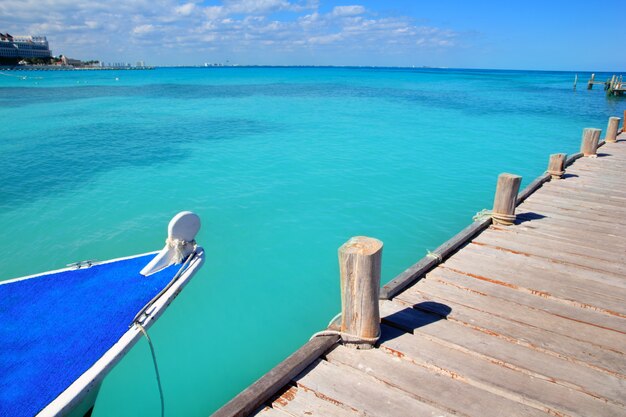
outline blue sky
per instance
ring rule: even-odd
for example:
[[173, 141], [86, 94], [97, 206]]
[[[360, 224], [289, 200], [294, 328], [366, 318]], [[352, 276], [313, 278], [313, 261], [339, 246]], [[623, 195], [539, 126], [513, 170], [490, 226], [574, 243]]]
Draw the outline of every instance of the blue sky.
[[274, 65], [364, 65], [387, 66], [436, 66], [440, 67], [611, 71], [626, 70], [626, 33], [623, 29], [626, 7], [620, 0], [579, 1], [543, 0], [506, 1], [414, 0], [361, 1], [357, 0], [34, 0], [0, 0], [0, 33], [47, 35], [55, 55], [61, 54], [80, 59], [99, 59], [106, 62], [135, 62], [141, 59], [152, 65], [199, 65], [205, 62], [216, 63]]

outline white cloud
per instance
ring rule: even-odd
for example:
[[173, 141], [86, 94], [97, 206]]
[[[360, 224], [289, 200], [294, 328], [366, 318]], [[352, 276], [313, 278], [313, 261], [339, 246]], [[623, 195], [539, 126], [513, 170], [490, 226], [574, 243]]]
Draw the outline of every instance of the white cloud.
[[343, 35], [340, 33], [334, 33], [336, 34], [331, 34], [319, 36], [310, 37], [307, 41], [311, 44], [320, 44], [322, 45], [334, 43], [343, 39]]
[[188, 3], [175, 7], [175, 12], [177, 15], [184, 16], [188, 16], [194, 12], [196, 7], [197, 6], [193, 3]]
[[334, 16], [353, 16], [357, 15], [364, 14], [366, 11], [365, 7], [358, 5], [352, 5], [348, 6], [335, 6], [331, 13]]
[[154, 25], [149, 24], [145, 24], [143, 25], [137, 26], [133, 28], [132, 33], [138, 35], [142, 35], [150, 33], [154, 31], [155, 29]]
[[273, 57], [281, 56], [286, 60], [295, 51], [302, 51], [304, 47], [315, 64], [318, 51], [335, 51], [335, 56], [341, 58], [358, 50], [367, 51], [369, 56], [397, 53], [405, 54], [429, 48], [453, 48], [459, 44], [459, 34], [451, 30], [419, 25], [410, 17], [381, 15], [357, 4], [337, 5], [326, 13], [321, 12], [318, 0], [224, 0], [207, 5], [197, 0], [107, 0], [23, 0], [11, 3], [0, 0], [0, 27], [12, 34], [36, 34], [47, 35], [55, 54], [67, 54], [76, 58], [118, 61], [126, 56], [130, 60], [160, 55], [165, 47], [180, 54], [180, 59], [172, 54], [172, 65], [183, 59], [197, 59], [203, 52], [220, 53], [224, 56], [235, 54], [240, 57], [261, 56], [270, 64]]
[[227, 14], [227, 10], [222, 6], [209, 6], [211, 7], [206, 7], [203, 11], [204, 15], [206, 16], [208, 20], [216, 20], [221, 18]]

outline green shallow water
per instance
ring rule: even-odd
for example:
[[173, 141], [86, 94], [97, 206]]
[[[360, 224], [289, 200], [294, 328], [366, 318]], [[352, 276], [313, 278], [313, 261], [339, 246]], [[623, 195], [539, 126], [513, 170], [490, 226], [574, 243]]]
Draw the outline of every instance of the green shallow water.
[[[558, 72], [320, 68], [213, 68], [142, 71], [6, 72], [0, 78], [0, 230], [0, 280], [40, 272], [83, 259], [108, 259], [162, 248], [168, 220], [180, 210], [196, 211], [204, 224], [197, 240], [208, 251], [205, 266], [151, 330], [165, 390], [166, 415], [207, 416], [303, 343], [340, 310], [336, 249], [352, 235], [369, 235], [384, 241], [383, 276], [385, 283], [468, 224], [476, 212], [491, 205], [497, 174], [506, 171], [523, 175], [525, 185], [544, 171], [550, 152], [577, 153], [583, 127], [605, 128], [608, 116], [624, 114], [626, 100], [607, 99], [601, 89], [571, 91], [574, 73]], [[105, 379], [93, 416], [159, 416], [159, 397], [147, 343], [142, 340]]]

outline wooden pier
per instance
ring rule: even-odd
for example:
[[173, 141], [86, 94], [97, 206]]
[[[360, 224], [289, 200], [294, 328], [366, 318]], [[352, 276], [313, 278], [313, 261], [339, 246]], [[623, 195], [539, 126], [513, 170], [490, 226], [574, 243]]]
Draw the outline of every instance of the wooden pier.
[[215, 413], [214, 417], [257, 415], [261, 417], [318, 416], [515, 416], [626, 416], [626, 133], [611, 137], [615, 121], [610, 121], [605, 141], [599, 142], [600, 129], [585, 129], [581, 152], [566, 159], [564, 154], [551, 155], [547, 172], [518, 194], [520, 178], [506, 173], [499, 178], [493, 212], [480, 215], [476, 221], [382, 288], [379, 301], [375, 289], [379, 278], [382, 243], [372, 238], [353, 238], [340, 249], [343, 316]]
[[[595, 84], [599, 84], [604, 86], [604, 90], [606, 91], [608, 96], [623, 96], [626, 92], [626, 84], [623, 83], [623, 75], [614, 75], [609, 79], [603, 82], [601, 81], [595, 81], [595, 74], [591, 74], [591, 76], [587, 84], [587, 89], [591, 90]], [[578, 78], [576, 74], [574, 84], [574, 90], [576, 90], [576, 86]]]

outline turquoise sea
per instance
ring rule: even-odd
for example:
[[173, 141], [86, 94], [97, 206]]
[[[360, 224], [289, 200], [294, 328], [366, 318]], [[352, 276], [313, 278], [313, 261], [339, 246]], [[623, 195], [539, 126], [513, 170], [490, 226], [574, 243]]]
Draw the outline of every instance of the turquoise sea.
[[[337, 248], [351, 236], [368, 235], [384, 241], [383, 276], [385, 283], [471, 222], [472, 214], [491, 205], [497, 174], [504, 171], [523, 175], [525, 185], [544, 172], [550, 152], [578, 152], [583, 127], [606, 128], [608, 117], [623, 115], [626, 99], [607, 98], [599, 85], [587, 92], [588, 73], [579, 73], [578, 91], [572, 91], [574, 72], [549, 72], [376, 68], [160, 68], [149, 71], [0, 72], [0, 280], [55, 269], [77, 260], [113, 258], [162, 248], [169, 219], [181, 209], [199, 213], [204, 224], [197, 240], [208, 251], [204, 267], [150, 331], [158, 357], [168, 416], [207, 416], [298, 347], [340, 310]], [[160, 402], [149, 347], [143, 339], [105, 379], [93, 416], [160, 416]], [[597, 73], [597, 81], [613, 75]]]

